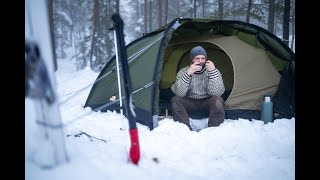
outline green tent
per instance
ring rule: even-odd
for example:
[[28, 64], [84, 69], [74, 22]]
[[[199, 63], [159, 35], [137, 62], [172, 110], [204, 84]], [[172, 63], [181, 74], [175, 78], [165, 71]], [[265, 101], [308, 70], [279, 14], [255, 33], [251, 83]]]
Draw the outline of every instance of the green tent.
[[[292, 50], [273, 34], [258, 26], [240, 21], [217, 20], [205, 19], [178, 18], [161, 28], [137, 39], [126, 46], [133, 93], [133, 102], [135, 109], [137, 122], [146, 125], [151, 129], [157, 126], [158, 116], [166, 109], [170, 110], [170, 98], [174, 95], [170, 89], [175, 80], [177, 71], [191, 63], [188, 58], [191, 48], [197, 45], [201, 45], [207, 50], [208, 58], [213, 61], [222, 74], [226, 90], [222, 96], [225, 100], [226, 118], [252, 118], [259, 119], [261, 104], [265, 95], [269, 95], [273, 98], [275, 117], [286, 117], [290, 118], [294, 116], [294, 69], [295, 55]], [[94, 111], [120, 110], [116, 66], [116, 57], [114, 56], [107, 63], [98, 76], [85, 103], [85, 107], [91, 107]]]

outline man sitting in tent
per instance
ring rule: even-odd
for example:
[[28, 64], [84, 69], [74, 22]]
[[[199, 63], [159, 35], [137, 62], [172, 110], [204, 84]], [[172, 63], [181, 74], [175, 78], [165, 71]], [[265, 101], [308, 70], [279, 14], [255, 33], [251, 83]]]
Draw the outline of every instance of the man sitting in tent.
[[175, 83], [171, 86], [171, 90], [174, 92], [175, 96], [171, 100], [172, 113], [174, 121], [178, 121], [185, 124], [192, 130], [190, 125], [188, 113], [199, 112], [209, 113], [208, 127], [219, 126], [224, 120], [225, 116], [224, 101], [221, 97], [225, 90], [225, 87], [223, 81], [222, 76], [219, 70], [215, 66], [213, 62], [207, 59], [207, 54], [204, 48], [200, 46], [196, 46], [190, 50], [190, 60], [192, 61], [191, 65], [183, 68], [178, 72]]

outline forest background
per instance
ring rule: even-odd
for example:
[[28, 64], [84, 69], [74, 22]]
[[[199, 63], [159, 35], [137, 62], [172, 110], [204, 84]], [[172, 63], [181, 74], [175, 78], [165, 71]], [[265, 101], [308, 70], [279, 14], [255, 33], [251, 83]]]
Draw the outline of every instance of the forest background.
[[[75, 1], [69, 0], [49, 0], [48, 3], [51, 35], [53, 40], [54, 55], [54, 59], [65, 59], [67, 55], [66, 51], [73, 52], [74, 55], [69, 59], [75, 66], [76, 70], [82, 70], [88, 66], [96, 72], [100, 72], [105, 65], [115, 53], [114, 48], [114, 34], [110, 29], [113, 25], [111, 18], [112, 14], [116, 13], [120, 13], [125, 23], [124, 31], [126, 44], [165, 25], [178, 17], [191, 18], [209, 18], [215, 20], [238, 20], [251, 23], [262, 27], [273, 33], [281, 39], [295, 52], [294, 42], [295, 40], [295, 0], [173, 0], [79, 0]], [[55, 70], [58, 69], [56, 61], [54, 65]]]

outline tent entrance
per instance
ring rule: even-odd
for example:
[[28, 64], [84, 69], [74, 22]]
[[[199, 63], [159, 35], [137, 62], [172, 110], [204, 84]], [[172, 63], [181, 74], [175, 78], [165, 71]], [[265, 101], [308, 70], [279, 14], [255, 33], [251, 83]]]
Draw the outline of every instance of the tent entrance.
[[171, 85], [176, 81], [176, 75], [180, 69], [181, 69], [191, 64], [190, 63], [189, 54], [191, 49], [196, 46], [200, 45], [206, 49], [207, 55], [209, 60], [213, 61], [216, 67], [218, 68], [222, 75], [226, 89], [224, 94], [222, 96], [225, 101], [226, 101], [230, 94], [233, 88], [234, 82], [234, 74], [231, 60], [229, 56], [221, 48], [214, 44], [209, 42], [186, 42], [182, 43], [174, 44], [169, 44], [166, 49], [163, 67], [162, 74], [159, 86], [159, 114], [164, 115], [171, 115], [171, 111], [170, 100], [175, 94], [171, 91]]

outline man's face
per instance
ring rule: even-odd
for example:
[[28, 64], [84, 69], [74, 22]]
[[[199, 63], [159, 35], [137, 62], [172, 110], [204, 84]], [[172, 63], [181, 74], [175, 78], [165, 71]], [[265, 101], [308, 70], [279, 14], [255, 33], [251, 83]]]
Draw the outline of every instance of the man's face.
[[204, 55], [198, 55], [194, 57], [192, 61], [192, 64], [204, 64], [206, 61], [206, 59]]

